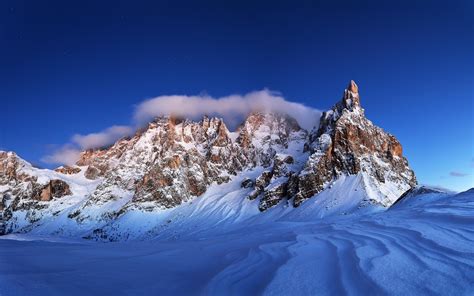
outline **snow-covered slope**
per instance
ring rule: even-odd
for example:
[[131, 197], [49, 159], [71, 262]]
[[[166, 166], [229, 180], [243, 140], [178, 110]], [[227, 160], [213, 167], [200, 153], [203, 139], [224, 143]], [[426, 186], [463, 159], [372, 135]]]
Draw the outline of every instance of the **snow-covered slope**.
[[83, 152], [75, 167], [60, 167], [55, 171], [37, 169], [11, 152], [0, 152], [0, 189], [3, 232], [27, 232], [113, 240], [150, 238], [220, 227], [221, 224], [258, 223], [293, 216], [298, 219], [300, 213], [316, 218], [382, 210], [388, 208], [405, 192], [417, 184], [415, 176], [402, 154], [401, 145], [395, 138], [367, 120], [361, 107], [357, 87], [352, 80], [339, 103], [322, 115], [319, 125], [309, 132], [301, 128], [295, 119], [283, 114], [256, 112], [249, 115], [236, 132], [230, 132], [222, 119], [205, 117], [200, 122], [166, 116], [155, 119], [132, 137], [122, 139], [109, 147]]
[[[288, 211], [283, 207], [277, 211], [272, 209], [263, 213], [264, 219], [237, 225], [224, 219], [214, 227], [210, 224], [205, 224], [206, 231], [194, 232], [184, 216], [173, 215], [173, 208], [165, 219], [173, 219], [179, 227], [171, 226], [165, 237], [153, 241], [106, 244], [82, 241], [13, 234], [0, 238], [0, 294], [5, 296], [18, 295], [151, 295], [337, 295], [472, 295], [474, 284], [474, 189], [460, 194], [438, 193], [424, 193], [413, 195], [387, 211], [333, 216], [330, 210], [322, 210], [316, 199], [310, 199], [293, 211]], [[189, 215], [194, 222], [205, 223], [209, 217], [201, 217], [196, 211], [211, 204], [216, 214], [208, 213], [213, 218], [219, 215], [223, 218], [227, 215], [248, 222], [259, 214], [255, 207], [240, 203], [238, 186], [229, 185], [235, 192], [226, 200], [236, 202], [228, 206], [209, 194], [210, 202], [200, 198], [194, 208], [190, 206], [181, 214]], [[342, 181], [347, 187], [334, 184], [332, 189], [339, 191], [358, 188], [361, 177], [349, 177]], [[148, 219], [138, 215], [129, 217], [131, 227], [133, 219]], [[173, 233], [172, 228], [186, 231]], [[328, 214], [324, 220], [317, 218]], [[329, 206], [328, 200], [322, 203]]]

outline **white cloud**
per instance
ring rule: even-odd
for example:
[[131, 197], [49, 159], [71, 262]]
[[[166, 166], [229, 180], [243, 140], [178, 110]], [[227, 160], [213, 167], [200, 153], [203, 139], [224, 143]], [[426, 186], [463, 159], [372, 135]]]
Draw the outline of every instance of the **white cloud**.
[[67, 144], [54, 151], [52, 154], [44, 156], [41, 160], [43, 162], [49, 164], [60, 164], [73, 165], [78, 160], [81, 150], [69, 144]]
[[92, 133], [84, 135], [76, 134], [71, 138], [71, 142], [62, 146], [49, 155], [44, 156], [41, 161], [48, 164], [61, 164], [74, 165], [79, 158], [81, 151], [89, 149], [98, 148], [111, 144], [123, 137], [131, 134], [134, 129], [129, 126], [112, 126], [104, 130], [96, 133]]
[[288, 101], [278, 94], [267, 90], [262, 90], [249, 93], [245, 95], [234, 95], [218, 98], [213, 98], [209, 96], [182, 96], [178, 95], [170, 96], [161, 96], [147, 100], [137, 106], [134, 115], [134, 120], [139, 124], [144, 123], [158, 116], [165, 115], [172, 115], [185, 118], [198, 119], [204, 115], [223, 117], [225, 122], [232, 129], [246, 117], [250, 113], [256, 111], [283, 113], [287, 114], [295, 118], [302, 127], [309, 130], [316, 125], [318, 125], [321, 114], [319, 110], [308, 107], [302, 104]]
[[102, 147], [108, 145], [125, 136], [130, 135], [133, 131], [132, 127], [126, 126], [112, 126], [102, 131], [96, 133], [92, 133], [85, 135], [75, 134], [72, 138], [72, 142], [76, 144], [83, 149], [88, 149]]
[[278, 93], [267, 90], [249, 92], [245, 95], [233, 95], [217, 98], [204, 95], [198, 96], [187, 96], [183, 95], [161, 96], [146, 100], [136, 106], [133, 116], [133, 126], [112, 126], [99, 132], [84, 135], [76, 134], [72, 137], [70, 143], [64, 145], [53, 153], [42, 158], [43, 162], [50, 164], [74, 164], [77, 160], [81, 150], [99, 148], [113, 143], [123, 137], [131, 134], [140, 126], [158, 116], [169, 115], [198, 120], [204, 115], [222, 117], [230, 129], [235, 129], [245, 118], [249, 114], [256, 111], [282, 113], [286, 114], [296, 119], [302, 128], [309, 130], [318, 125], [321, 114], [319, 110], [298, 103], [287, 101]]

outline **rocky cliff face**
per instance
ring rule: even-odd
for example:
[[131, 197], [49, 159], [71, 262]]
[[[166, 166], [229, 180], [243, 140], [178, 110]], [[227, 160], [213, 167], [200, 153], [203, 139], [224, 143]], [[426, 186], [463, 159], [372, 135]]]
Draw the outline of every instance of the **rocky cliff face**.
[[5, 227], [0, 224], [0, 229], [10, 231], [14, 230], [18, 217], [14, 217], [15, 213], [22, 212], [27, 223], [36, 221], [39, 219], [36, 213], [47, 207], [49, 202], [53, 200], [62, 198], [72, 194], [68, 183], [58, 178], [56, 179], [54, 174], [48, 174], [47, 170], [41, 170], [35, 168], [12, 152], [0, 152], [0, 205], [1, 217], [4, 223], [10, 222], [10, 227]]
[[28, 163], [21, 159], [14, 152], [0, 152], [0, 186], [2, 186], [4, 195], [0, 203], [0, 207], [5, 208], [6, 195], [14, 196], [19, 201], [23, 199], [29, 199], [41, 201], [49, 201], [55, 198], [59, 198], [71, 194], [68, 184], [64, 180], [45, 178], [34, 173], [36, 169]]
[[103, 183], [90, 195], [93, 201], [85, 206], [92, 206], [110, 199], [110, 192], [117, 189], [133, 191], [133, 199], [123, 210], [130, 208], [139, 208], [151, 211], [160, 208], [172, 208], [205, 192], [209, 185], [226, 183], [239, 172], [258, 166], [268, 167], [280, 156], [276, 153], [294, 149], [296, 145], [302, 149], [307, 133], [299, 127], [295, 120], [279, 114], [254, 113], [249, 116], [237, 132], [230, 133], [222, 119], [205, 117], [199, 122], [166, 117], [158, 118], [145, 129], [130, 139], [123, 139], [108, 149], [99, 151], [87, 151], [82, 154], [78, 164], [87, 166], [85, 174], [88, 179], [103, 178]]
[[358, 88], [354, 81], [351, 81], [342, 98], [331, 110], [323, 113], [319, 128], [311, 133], [305, 147], [311, 154], [299, 178], [299, 189], [293, 204], [297, 206], [306, 199], [323, 190], [326, 184], [344, 174], [356, 174], [362, 171], [368, 180], [367, 184], [372, 186], [371, 190], [378, 191], [380, 198], [376, 201], [388, 206], [396, 200], [401, 192], [406, 191], [417, 184], [414, 172], [409, 168], [407, 160], [402, 156], [402, 146], [394, 136], [385, 132], [380, 128], [372, 124], [364, 115], [364, 109], [361, 108]]
[[[265, 211], [284, 201], [296, 207], [324, 190], [341, 176], [361, 174], [372, 202], [388, 207], [403, 193], [417, 183], [415, 177], [402, 153], [402, 147], [395, 137], [375, 126], [366, 118], [361, 107], [357, 85], [352, 80], [341, 99], [332, 109], [324, 113], [320, 121], [320, 125], [309, 132], [301, 128], [295, 119], [283, 114], [263, 113], [251, 113], [236, 132], [230, 132], [222, 119], [205, 117], [199, 122], [170, 117], [159, 117], [132, 137], [121, 139], [108, 148], [84, 151], [74, 167], [59, 167], [55, 172], [36, 169], [10, 152], [0, 152], [0, 192], [3, 197], [1, 207], [6, 223], [15, 224], [21, 213], [28, 218], [26, 224], [41, 223], [41, 213], [49, 212], [51, 216], [65, 216], [81, 226], [91, 222], [95, 227], [112, 222], [128, 211], [141, 211], [152, 212], [173, 208], [197, 198], [206, 192], [210, 186], [220, 186], [239, 176], [255, 176], [254, 172], [259, 172], [257, 176], [244, 178], [241, 185], [249, 202], [258, 201], [258, 210]], [[19, 225], [6, 228], [15, 232]]]

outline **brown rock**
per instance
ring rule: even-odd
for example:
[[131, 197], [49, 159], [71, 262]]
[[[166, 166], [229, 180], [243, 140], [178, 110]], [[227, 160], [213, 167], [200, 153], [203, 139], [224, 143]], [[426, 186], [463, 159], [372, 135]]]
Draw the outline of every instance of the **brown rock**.
[[217, 137], [213, 143], [213, 146], [224, 147], [228, 145], [231, 142], [229, 137], [228, 134], [229, 132], [222, 119], [221, 118], [217, 124]]
[[81, 169], [77, 167], [73, 167], [65, 165], [66, 166], [62, 166], [55, 169], [55, 171], [60, 173], [70, 175], [79, 173], [81, 170]]
[[86, 169], [85, 173], [85, 177], [89, 179], [94, 180], [100, 176], [101, 172], [99, 169], [91, 165]]
[[199, 196], [205, 192], [207, 188], [207, 186], [206, 182], [204, 182], [197, 177], [191, 174], [189, 174], [188, 177], [188, 188], [190, 193], [194, 196]]
[[357, 93], [358, 95], [358, 87], [356, 83], [355, 84], [354, 80], [351, 80], [349, 84], [347, 89], [353, 93]]
[[339, 103], [341, 105], [345, 107], [345, 108], [352, 109], [352, 107], [356, 106], [360, 106], [360, 102], [358, 88], [357, 84], [352, 80], [351, 80], [347, 88], [344, 92], [343, 100]]
[[70, 189], [68, 184], [64, 181], [56, 179], [54, 179], [49, 182], [49, 183], [38, 190], [34, 190], [34, 194], [32, 197], [33, 199], [43, 201], [49, 201], [53, 199], [54, 198], [59, 198], [67, 195], [71, 195], [72, 193]]
[[181, 159], [180, 159], [179, 155], [174, 155], [173, 157], [168, 160], [168, 167], [172, 169], [178, 169], [181, 163]]

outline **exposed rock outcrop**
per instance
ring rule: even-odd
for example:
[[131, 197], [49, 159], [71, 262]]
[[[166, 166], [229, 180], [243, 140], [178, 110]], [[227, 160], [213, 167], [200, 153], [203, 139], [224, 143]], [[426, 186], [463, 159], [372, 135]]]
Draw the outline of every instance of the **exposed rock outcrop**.
[[72, 193], [70, 189], [68, 184], [64, 181], [55, 179], [56, 180], [51, 180], [44, 186], [33, 191], [32, 198], [36, 200], [45, 201], [49, 201], [55, 198], [59, 198], [67, 195], [71, 195]]
[[59, 167], [55, 169], [55, 171], [66, 175], [72, 175], [77, 174], [82, 171], [81, 170], [79, 167], [73, 167], [65, 165], [60, 167]]
[[254, 182], [250, 179], [249, 178], [245, 178], [241, 183], [241, 187], [244, 188], [250, 188], [254, 186]]
[[[364, 110], [360, 106], [360, 100], [357, 86], [354, 81], [351, 81], [342, 98], [331, 110], [323, 113], [318, 130], [310, 135], [306, 146], [311, 154], [299, 179], [299, 190], [294, 199], [294, 205], [298, 206], [306, 199], [311, 197], [324, 189], [326, 185], [342, 174], [356, 174], [362, 171], [383, 197], [380, 201], [383, 205], [388, 206], [398, 198], [398, 193], [403, 192], [416, 185], [415, 175], [408, 165], [407, 161], [402, 155], [402, 149], [401, 145], [394, 136], [373, 125], [364, 115]], [[389, 187], [397, 188], [391, 192]]]
[[10, 152], [0, 151], [0, 185], [5, 185], [9, 184], [11, 185], [15, 185], [22, 182], [34, 181], [37, 179], [20, 169], [27, 164], [17, 156], [14, 152]]
[[[285, 164], [295, 162], [291, 155], [287, 155], [281, 160], [275, 151], [282, 151], [297, 146], [301, 149], [308, 133], [300, 128], [295, 119], [281, 114], [268, 114], [256, 112], [249, 115], [236, 133], [230, 133], [222, 119], [205, 117], [199, 122], [166, 117], [158, 118], [130, 139], [123, 139], [106, 150], [90, 151], [84, 152], [77, 164], [88, 166], [84, 174], [89, 179], [105, 178], [107, 184], [134, 192], [133, 201], [125, 207], [139, 208], [152, 210], [156, 207], [167, 208], [174, 207], [204, 193], [211, 184], [220, 184], [228, 182], [232, 176], [243, 170], [259, 166], [273, 166], [277, 174], [284, 174]], [[97, 199], [107, 198], [104, 192], [110, 190], [100, 185], [90, 198]], [[259, 187], [264, 186], [257, 181]]]

